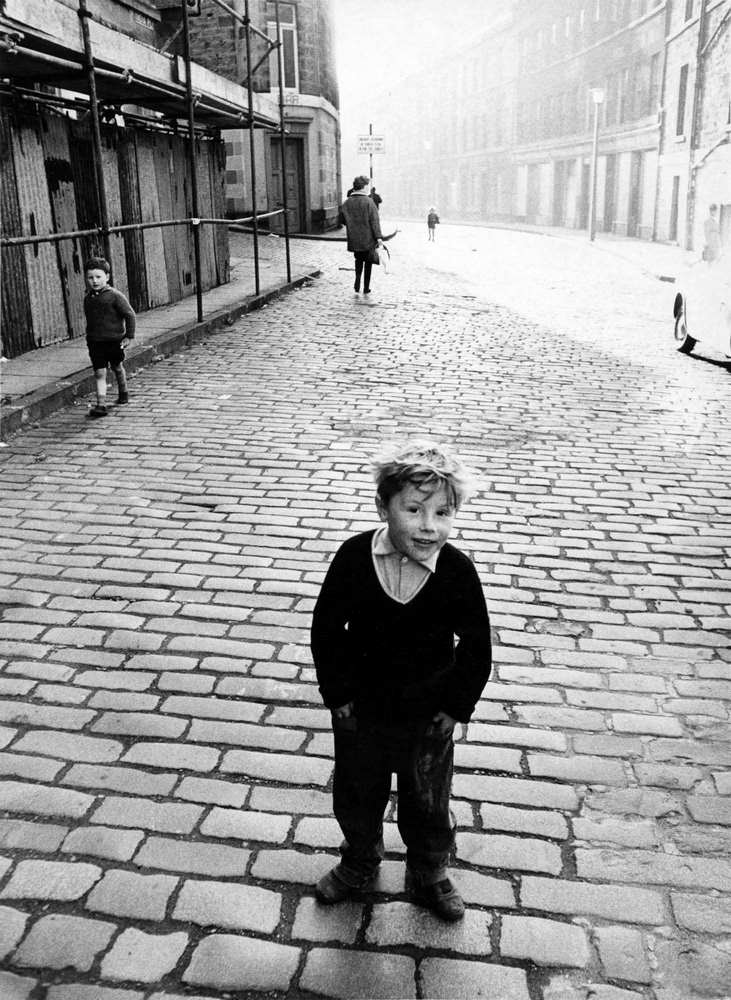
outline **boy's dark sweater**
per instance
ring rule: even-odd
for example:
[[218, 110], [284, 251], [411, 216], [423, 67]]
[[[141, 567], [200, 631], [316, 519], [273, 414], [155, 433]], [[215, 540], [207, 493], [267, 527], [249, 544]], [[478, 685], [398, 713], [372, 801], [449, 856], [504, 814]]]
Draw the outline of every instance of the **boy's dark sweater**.
[[87, 292], [84, 299], [84, 308], [86, 320], [86, 335], [88, 340], [109, 342], [120, 341], [125, 338], [134, 339], [136, 324], [135, 313], [125, 296], [115, 288], [108, 285], [98, 292]]
[[385, 721], [428, 719], [441, 710], [461, 722], [468, 722], [489, 676], [491, 665], [490, 625], [482, 588], [474, 566], [468, 557], [447, 542], [441, 549], [434, 573], [411, 601], [402, 605], [387, 595], [378, 579], [370, 552], [374, 531], [367, 531], [347, 540], [333, 557], [314, 610], [311, 634], [312, 652], [323, 701], [331, 710], [353, 701], [357, 718]]

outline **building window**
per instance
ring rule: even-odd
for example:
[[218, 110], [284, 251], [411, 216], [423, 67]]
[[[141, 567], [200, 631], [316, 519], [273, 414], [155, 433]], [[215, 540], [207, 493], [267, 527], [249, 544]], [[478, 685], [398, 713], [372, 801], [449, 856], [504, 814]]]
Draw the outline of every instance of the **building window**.
[[685, 5], [685, 19], [686, 21], [690, 20], [693, 16], [693, 12], [694, 4], [693, 0], [686, 0]]
[[684, 136], [686, 96], [687, 98], [688, 68], [688, 64], [681, 65], [678, 92], [677, 116], [676, 121], [676, 136]]
[[[283, 85], [285, 90], [295, 91], [299, 90], [298, 59], [297, 28], [294, 4], [279, 3], [282, 49]], [[279, 60], [277, 50], [273, 50], [269, 58], [270, 76], [270, 90], [279, 89]], [[267, 5], [268, 22], [267, 32], [271, 40], [277, 40], [277, 31], [275, 5], [271, 3]]]
[[649, 88], [647, 113], [652, 114], [657, 110], [659, 101], [660, 69], [660, 53], [654, 53], [651, 57], [650, 63], [649, 82]]
[[629, 66], [621, 72], [621, 83], [619, 121], [624, 122], [634, 119], [633, 98], [635, 91]]

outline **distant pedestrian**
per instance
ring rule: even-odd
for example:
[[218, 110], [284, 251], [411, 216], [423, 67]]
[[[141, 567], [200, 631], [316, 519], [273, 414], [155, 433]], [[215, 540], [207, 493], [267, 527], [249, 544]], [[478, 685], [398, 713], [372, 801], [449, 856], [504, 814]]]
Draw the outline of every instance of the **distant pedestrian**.
[[435, 241], [435, 227], [439, 224], [440, 220], [433, 206], [429, 211], [427, 217], [428, 237], [429, 241]]
[[347, 249], [355, 255], [355, 277], [354, 290], [357, 296], [360, 292], [362, 278], [364, 295], [369, 295], [371, 291], [370, 285], [372, 266], [378, 261], [377, 248], [382, 246], [382, 235], [378, 212], [373, 201], [369, 197], [366, 189], [370, 179], [364, 176], [359, 176], [354, 179], [351, 194], [340, 208], [340, 216], [347, 229]]
[[135, 337], [136, 315], [124, 294], [109, 285], [110, 265], [103, 257], [89, 259], [84, 267], [88, 290], [84, 299], [87, 345], [96, 381], [96, 404], [89, 412], [89, 417], [96, 418], [106, 416], [108, 412], [106, 404], [107, 386], [107, 366], [111, 367], [116, 379], [118, 390], [117, 404], [127, 404], [129, 399], [124, 366], [124, 346]]
[[449, 922], [463, 917], [464, 904], [446, 869], [455, 845], [455, 824], [450, 808], [455, 723], [468, 723], [491, 669], [490, 625], [481, 584], [471, 559], [447, 542], [458, 510], [471, 491], [470, 478], [461, 461], [440, 444], [413, 441], [380, 457], [374, 464], [377, 512], [384, 526], [352, 536], [339, 547], [327, 571], [312, 616], [311, 645], [320, 691], [332, 718], [335, 751], [334, 812], [344, 836], [340, 862], [316, 884], [316, 897], [324, 904], [338, 903], [370, 885], [383, 857], [383, 815], [389, 799], [392, 772], [398, 775], [398, 828], [406, 847], [407, 887], [415, 900]]
[[718, 205], [714, 203], [710, 205], [708, 210], [709, 214], [704, 223], [704, 238], [703, 259], [710, 263], [718, 259], [721, 253], [721, 239], [720, 228], [718, 218]]
[[370, 197], [376, 206], [379, 211], [383, 199], [376, 191], [375, 185], [370, 190]]

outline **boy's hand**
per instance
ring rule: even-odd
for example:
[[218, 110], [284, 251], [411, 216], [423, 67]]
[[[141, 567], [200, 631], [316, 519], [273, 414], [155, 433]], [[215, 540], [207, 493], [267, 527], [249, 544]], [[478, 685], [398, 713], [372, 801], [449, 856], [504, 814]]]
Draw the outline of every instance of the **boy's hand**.
[[350, 718], [353, 713], [353, 703], [350, 702], [333, 710], [333, 714], [336, 718], [341, 719]]
[[433, 717], [431, 729], [436, 735], [446, 736], [450, 735], [453, 731], [457, 721], [442, 710]]

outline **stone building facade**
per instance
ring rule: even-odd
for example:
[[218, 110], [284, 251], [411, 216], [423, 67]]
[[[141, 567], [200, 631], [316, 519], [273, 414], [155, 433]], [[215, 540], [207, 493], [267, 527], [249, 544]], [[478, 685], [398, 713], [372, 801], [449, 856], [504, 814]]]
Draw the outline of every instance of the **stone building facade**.
[[731, 241], [730, 87], [731, 0], [540, 0], [512, 0], [486, 34], [443, 62], [442, 69], [415, 74], [399, 85], [400, 102], [370, 103], [390, 150], [379, 165], [380, 184], [393, 212], [420, 216], [429, 201], [452, 219], [512, 222], [578, 228], [589, 227], [595, 115], [597, 122], [595, 229], [616, 235], [667, 241], [697, 250], [708, 203], [718, 203], [726, 241]]
[[699, 250], [702, 245], [703, 222], [711, 203], [718, 204], [726, 243], [731, 241], [731, 4], [726, 0], [685, 0], [668, 5], [665, 74], [663, 93], [663, 126], [659, 162], [656, 236], [659, 240], [677, 242], [689, 249]]
[[[334, 52], [332, 0], [280, 0], [279, 7], [284, 86], [283, 97], [286, 134], [285, 151], [285, 171], [290, 232], [318, 232], [336, 226], [340, 187], [340, 143], [339, 102]], [[200, 13], [190, 17], [192, 59], [218, 74], [246, 86], [247, 72], [245, 27], [212, 0], [199, 0]], [[232, 218], [250, 215], [253, 205], [248, 131], [234, 128], [223, 133], [227, 152], [227, 215]], [[274, 211], [283, 207], [281, 141], [278, 132], [255, 130], [256, 206], [258, 212]], [[251, 43], [254, 91], [280, 101], [277, 49], [267, 53], [267, 45], [261, 37], [252, 32]], [[266, 0], [249, 0], [251, 23], [275, 42], [276, 38], [276, 5]], [[228, 6], [244, 16], [245, 0], [227, 0]], [[282, 217], [266, 220], [272, 231], [282, 232]]]

